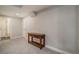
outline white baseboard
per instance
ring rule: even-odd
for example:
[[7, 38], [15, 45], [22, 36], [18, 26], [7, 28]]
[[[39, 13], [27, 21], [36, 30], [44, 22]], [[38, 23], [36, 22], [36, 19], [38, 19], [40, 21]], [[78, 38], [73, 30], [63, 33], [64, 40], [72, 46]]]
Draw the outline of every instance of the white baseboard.
[[15, 39], [24, 38], [21, 36], [17, 36], [15, 37], [11, 37], [11, 39]]
[[63, 50], [57, 49], [59, 48], [52, 47], [48, 45], [46, 45], [46, 48], [51, 49], [49, 50], [55, 51], [62, 54], [72, 54]]

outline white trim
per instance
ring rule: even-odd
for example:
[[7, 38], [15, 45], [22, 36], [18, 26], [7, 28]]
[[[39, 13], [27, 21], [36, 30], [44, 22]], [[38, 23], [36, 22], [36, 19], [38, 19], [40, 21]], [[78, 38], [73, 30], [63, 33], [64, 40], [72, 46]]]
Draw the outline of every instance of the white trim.
[[46, 44], [46, 48], [47, 48], [51, 50], [55, 51], [59, 53], [66, 54], [72, 54], [63, 50], [61, 50], [57, 48], [47, 45]]
[[15, 37], [11, 37], [11, 39], [15, 39], [24, 38], [21, 36], [17, 36]]

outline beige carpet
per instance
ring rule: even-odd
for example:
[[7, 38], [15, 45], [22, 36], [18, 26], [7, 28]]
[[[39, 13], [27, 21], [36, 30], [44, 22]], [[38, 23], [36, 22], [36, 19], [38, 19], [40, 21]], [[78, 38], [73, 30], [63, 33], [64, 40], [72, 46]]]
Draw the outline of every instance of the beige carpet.
[[59, 54], [57, 52], [49, 50], [50, 49], [44, 48], [40, 50], [39, 48], [38, 48], [30, 44], [28, 44], [27, 39], [21, 38], [20, 39], [16, 39], [4, 40], [0, 41], [0, 54]]

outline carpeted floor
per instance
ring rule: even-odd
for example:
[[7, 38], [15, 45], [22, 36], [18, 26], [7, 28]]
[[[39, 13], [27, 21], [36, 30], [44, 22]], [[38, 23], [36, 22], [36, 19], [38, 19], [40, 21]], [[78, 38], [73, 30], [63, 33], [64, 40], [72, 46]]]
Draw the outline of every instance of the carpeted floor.
[[50, 49], [44, 48], [40, 50], [39, 48], [38, 48], [30, 44], [28, 44], [27, 40], [23, 38], [19, 38], [21, 39], [16, 39], [4, 40], [0, 41], [0, 54], [59, 54], [57, 52], [49, 50]]

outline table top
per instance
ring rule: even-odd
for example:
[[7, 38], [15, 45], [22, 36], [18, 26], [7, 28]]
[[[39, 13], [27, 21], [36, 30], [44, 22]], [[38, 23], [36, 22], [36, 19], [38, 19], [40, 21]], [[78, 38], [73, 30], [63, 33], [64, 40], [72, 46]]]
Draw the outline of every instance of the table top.
[[31, 32], [27, 34], [36, 35], [46, 35], [42, 33], [37, 33]]

